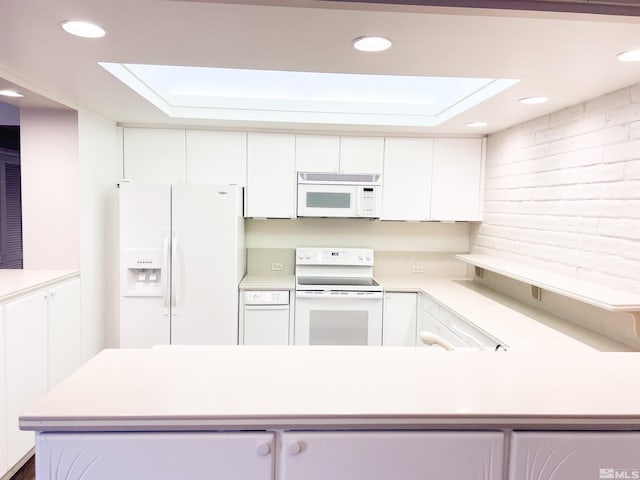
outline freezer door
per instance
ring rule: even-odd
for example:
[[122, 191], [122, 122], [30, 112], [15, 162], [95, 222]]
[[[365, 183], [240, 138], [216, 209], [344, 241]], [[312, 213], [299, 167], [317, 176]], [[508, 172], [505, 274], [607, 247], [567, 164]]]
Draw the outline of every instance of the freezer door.
[[120, 346], [137, 348], [170, 343], [170, 318], [169, 314], [170, 274], [169, 268], [170, 214], [171, 189], [169, 184], [147, 184], [122, 182], [119, 189], [120, 251]]
[[234, 186], [194, 185], [179, 184], [172, 187], [172, 297], [171, 344], [238, 344], [238, 301], [239, 265], [244, 254], [241, 236], [243, 225], [241, 188]]

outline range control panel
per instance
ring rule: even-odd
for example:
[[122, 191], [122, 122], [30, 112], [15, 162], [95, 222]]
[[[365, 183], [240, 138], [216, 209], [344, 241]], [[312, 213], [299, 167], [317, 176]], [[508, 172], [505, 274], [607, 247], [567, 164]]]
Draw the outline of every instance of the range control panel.
[[296, 249], [296, 265], [328, 265], [351, 266], [373, 266], [374, 258], [374, 254], [373, 249], [363, 248], [337, 248], [315, 247], [302, 247]]

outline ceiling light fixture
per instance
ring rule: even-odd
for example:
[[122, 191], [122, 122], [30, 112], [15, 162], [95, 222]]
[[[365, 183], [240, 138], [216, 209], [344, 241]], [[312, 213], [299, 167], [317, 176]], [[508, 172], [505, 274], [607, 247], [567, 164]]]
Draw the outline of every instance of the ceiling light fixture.
[[2, 89], [4, 90], [0, 90], [0, 95], [7, 97], [18, 98], [24, 97], [24, 95], [14, 90], [6, 89]]
[[83, 21], [64, 21], [61, 26], [64, 30], [69, 33], [73, 35], [85, 38], [100, 38], [105, 36], [106, 32], [103, 28], [95, 24]]
[[477, 121], [475, 122], [469, 122], [465, 124], [468, 127], [474, 128], [478, 128], [487, 126], [487, 122]]
[[392, 43], [390, 40], [384, 37], [376, 36], [362, 36], [354, 39], [352, 43], [354, 48], [361, 51], [370, 52], [378, 52], [386, 50], [391, 47]]
[[640, 61], [640, 50], [629, 50], [631, 51], [626, 51], [618, 54], [616, 57], [619, 61], [626, 62], [636, 62]]
[[527, 97], [519, 99], [519, 102], [530, 105], [546, 103], [549, 99], [547, 97], [539, 96], [535, 96], [533, 97]]

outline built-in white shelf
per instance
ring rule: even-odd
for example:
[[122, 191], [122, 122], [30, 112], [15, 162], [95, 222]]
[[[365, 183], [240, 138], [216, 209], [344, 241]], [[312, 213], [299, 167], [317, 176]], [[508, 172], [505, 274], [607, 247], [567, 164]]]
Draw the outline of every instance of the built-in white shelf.
[[616, 290], [593, 283], [580, 280], [564, 275], [550, 272], [518, 263], [486, 255], [456, 255], [457, 259], [481, 269], [493, 272], [533, 286], [532, 295], [536, 288], [558, 294], [610, 311], [630, 313], [635, 319], [636, 334], [640, 336], [640, 295]]

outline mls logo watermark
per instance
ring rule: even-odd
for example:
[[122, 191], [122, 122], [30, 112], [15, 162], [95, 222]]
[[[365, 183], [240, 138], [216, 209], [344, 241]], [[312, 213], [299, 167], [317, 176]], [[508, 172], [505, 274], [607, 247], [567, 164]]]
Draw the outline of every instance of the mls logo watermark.
[[612, 479], [640, 479], [640, 468], [599, 468], [599, 480]]

